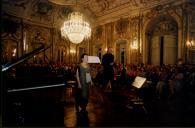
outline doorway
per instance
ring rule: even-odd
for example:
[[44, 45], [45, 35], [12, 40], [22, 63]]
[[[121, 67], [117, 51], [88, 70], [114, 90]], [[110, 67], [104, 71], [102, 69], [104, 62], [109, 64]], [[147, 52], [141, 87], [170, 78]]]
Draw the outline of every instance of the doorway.
[[149, 64], [156, 65], [161, 65], [166, 64], [164, 65], [170, 64], [172, 65], [177, 63], [178, 49], [178, 33], [177, 35], [178, 29], [177, 25], [178, 26], [176, 22], [172, 17], [168, 16], [162, 16], [153, 20], [149, 26], [147, 31], [148, 37], [148, 60]]
[[124, 64], [123, 65], [127, 63], [127, 41], [125, 40], [119, 40], [118, 42], [117, 40], [116, 47], [116, 60], [115, 58], [116, 63], [120, 64]]
[[177, 46], [176, 37], [172, 35], [167, 35], [163, 36], [159, 36], [161, 37], [157, 36], [153, 37], [150, 47], [151, 51], [150, 55], [151, 57], [151, 64], [155, 65], [172, 64], [170, 65], [176, 64], [177, 60]]

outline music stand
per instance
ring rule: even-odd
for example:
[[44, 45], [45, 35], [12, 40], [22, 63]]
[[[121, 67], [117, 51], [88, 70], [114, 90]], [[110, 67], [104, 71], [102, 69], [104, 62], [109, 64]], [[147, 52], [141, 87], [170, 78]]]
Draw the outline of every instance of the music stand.
[[140, 88], [141, 88], [146, 81], [146, 78], [138, 76], [137, 76], [132, 84], [132, 86], [133, 86], [139, 89]]
[[[146, 81], [146, 78], [144, 77], [137, 76], [132, 84], [133, 87], [135, 87], [136, 98], [130, 101], [134, 103], [133, 104], [134, 106], [139, 105], [141, 105], [141, 107], [144, 111], [146, 115], [147, 111], [146, 108], [145, 110], [143, 99], [140, 98], [138, 93], [139, 89], [143, 86]], [[127, 107], [132, 109], [132, 108], [131, 104], [128, 104]]]

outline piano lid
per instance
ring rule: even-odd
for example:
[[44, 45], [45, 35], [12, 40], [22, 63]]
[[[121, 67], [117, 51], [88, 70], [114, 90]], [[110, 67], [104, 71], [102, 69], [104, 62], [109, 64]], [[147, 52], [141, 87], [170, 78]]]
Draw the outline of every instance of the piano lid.
[[5, 71], [14, 66], [28, 59], [41, 52], [46, 50], [51, 47], [51, 45], [49, 46], [44, 44], [40, 44], [42, 45], [31, 52], [28, 53], [23, 56], [22, 56], [17, 60], [13, 62], [10, 62], [6, 64], [2, 65], [2, 69], [0, 70]]

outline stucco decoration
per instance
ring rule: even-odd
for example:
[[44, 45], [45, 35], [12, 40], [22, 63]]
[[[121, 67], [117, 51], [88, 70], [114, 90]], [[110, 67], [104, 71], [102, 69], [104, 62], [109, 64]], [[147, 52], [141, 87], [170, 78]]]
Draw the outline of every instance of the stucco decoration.
[[149, 19], [156, 17], [156, 16], [168, 13], [174, 13], [173, 8], [176, 9], [172, 2], [162, 5], [158, 5], [152, 8], [151, 9], [149, 12], [147, 12], [145, 16]]
[[117, 21], [116, 26], [116, 28], [117, 34], [121, 35], [126, 32], [129, 24], [129, 20], [127, 18], [125, 19], [121, 18], [121, 19]]
[[37, 26], [32, 26], [30, 30], [28, 30], [30, 36], [30, 40], [31, 44], [35, 43], [39, 43], [50, 44], [51, 42], [51, 37], [50, 30], [46, 28], [41, 28]]
[[19, 47], [21, 43], [21, 38], [22, 38], [20, 21], [18, 18], [18, 20], [11, 17], [8, 18], [10, 19], [4, 19], [2, 20], [3, 24], [2, 22], [3, 27], [1, 28], [2, 32], [1, 37], [1, 44], [2, 52], [1, 50], [2, 55], [1, 59], [3, 64], [4, 62], [6, 63], [19, 56], [19, 52], [21, 49]]
[[2, 54], [1, 59], [1, 63], [6, 63], [10, 61], [12, 61], [12, 59], [16, 59], [14, 58], [18, 56], [18, 55], [17, 51], [18, 53], [17, 44], [18, 44], [17, 40], [11, 39], [5, 39], [1, 45], [2, 50], [1, 52]]
[[27, 4], [31, 1], [29, 0], [2, 0], [2, 3], [5, 4], [12, 5], [18, 7], [22, 7], [20, 8], [26, 9]]
[[47, 21], [45, 22], [51, 21], [52, 17], [51, 19], [52, 16], [53, 6], [47, 3], [41, 2], [37, 2], [33, 7], [32, 9], [33, 13], [32, 11], [31, 17], [36, 19], [37, 18], [40, 20]]
[[21, 35], [22, 30], [21, 25], [21, 19], [19, 18], [14, 17], [9, 15], [9, 14], [4, 13], [0, 16], [2, 16], [1, 25], [2, 25], [1, 28], [1, 39], [3, 40], [5, 38], [10, 38], [10, 37], [15, 39], [18, 40], [22, 38]]
[[190, 31], [195, 33], [195, 8], [192, 12], [192, 13], [190, 17]]
[[50, 2], [60, 5], [75, 5], [76, 3], [80, 5], [81, 4], [86, 2], [87, 1], [89, 0], [47, 0]]
[[[93, 10], [103, 11], [107, 11], [111, 9], [114, 9], [115, 8], [131, 2], [132, 1], [134, 4], [135, 0], [134, 0], [94, 0], [90, 2], [91, 4], [89, 5], [92, 5], [91, 8]], [[96, 4], [96, 6], [94, 5]], [[95, 6], [95, 9], [94, 7]]]
[[67, 18], [69, 13], [73, 12], [73, 9], [67, 6], [68, 7], [64, 7], [60, 8], [60, 11], [58, 15], [60, 19], [64, 19]]
[[95, 34], [97, 35], [95, 35], [97, 39], [101, 38], [103, 30], [102, 25], [101, 27], [100, 25], [96, 27], [96, 33]]
[[131, 22], [131, 36], [132, 40], [138, 40], [139, 30], [139, 24], [140, 20], [139, 22], [139, 17], [134, 17], [133, 19], [132, 17], [130, 24]]
[[164, 35], [168, 34], [166, 35], [171, 34], [176, 34], [177, 32], [177, 25], [174, 24], [170, 21], [167, 20], [163, 21], [158, 24], [157, 25], [155, 28], [154, 32], [152, 32], [156, 35], [164, 34]]
[[149, 35], [150, 32], [150, 34], [152, 33], [156, 35], [163, 34], [176, 34], [177, 32], [177, 28], [178, 26], [176, 22], [173, 18], [174, 17], [172, 17], [168, 15], [162, 15], [158, 17], [156, 17], [153, 21], [152, 20], [148, 26], [148, 29], [147, 27], [146, 31]]

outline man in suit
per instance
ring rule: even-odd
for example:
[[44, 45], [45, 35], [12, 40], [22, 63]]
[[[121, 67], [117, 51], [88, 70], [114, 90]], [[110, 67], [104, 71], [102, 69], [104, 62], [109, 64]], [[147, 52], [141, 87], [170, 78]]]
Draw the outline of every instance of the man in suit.
[[[114, 78], [114, 69], [113, 71], [114, 60], [113, 49], [110, 47], [109, 47], [106, 54], [103, 55], [102, 61], [103, 69], [103, 73], [104, 77], [103, 86], [107, 88], [111, 88], [113, 84]], [[109, 83], [110, 81], [110, 85]]]

